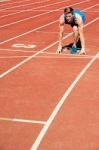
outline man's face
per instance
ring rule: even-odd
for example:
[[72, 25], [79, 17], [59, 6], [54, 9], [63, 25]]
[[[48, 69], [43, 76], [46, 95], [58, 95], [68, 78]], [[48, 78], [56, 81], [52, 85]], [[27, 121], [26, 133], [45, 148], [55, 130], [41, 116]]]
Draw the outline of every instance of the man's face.
[[66, 13], [66, 20], [71, 23], [73, 20], [73, 14], [72, 13], [68, 13], [67, 15]]

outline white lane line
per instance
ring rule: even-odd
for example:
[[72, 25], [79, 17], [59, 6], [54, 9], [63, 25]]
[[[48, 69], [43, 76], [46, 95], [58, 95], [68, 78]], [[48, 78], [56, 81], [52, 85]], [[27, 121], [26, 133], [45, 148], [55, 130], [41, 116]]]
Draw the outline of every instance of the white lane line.
[[[28, 9], [26, 10], [22, 9], [22, 11], [27, 12], [46, 12], [53, 11], [56, 9], [39, 9], [41, 10], [37, 9], [39, 10], [34, 10]], [[99, 10], [94, 10], [92, 11], [85, 11], [87, 14], [87, 12], [94, 13], [94, 12], [97, 13], [99, 12]], [[57, 12], [63, 12], [63, 10], [56, 10]], [[97, 7], [99, 4], [96, 4]], [[20, 12], [17, 12], [14, 14], [18, 13]], [[3, 16], [0, 17], [1, 18], [3, 18]], [[21, 11], [19, 10], [17, 10], [17, 11]], [[11, 11], [10, 10], [10, 12], [11, 12]], [[13, 12], [13, 11], [12, 10], [12, 12]], [[9, 13], [9, 15], [10, 15], [10, 14]], [[8, 15], [7, 14], [7, 16], [8, 16]], [[15, 11], [16, 11], [16, 10], [15, 10]]]
[[[35, 50], [31, 51], [26, 50], [28, 51], [24, 50], [26, 51], [20, 50], [16, 50], [12, 49], [14, 50], [8, 49], [0, 49], [0, 51], [4, 51], [3, 52], [7, 51], [12, 53], [15, 52], [21, 52], [18, 54], [25, 53], [37, 53], [39, 51]], [[78, 53], [76, 54], [70, 54], [68, 49], [67, 52], [67, 53], [62, 52], [64, 53], [60, 53], [60, 57], [61, 56], [69, 56], [67, 55], [71, 56], [71, 55], [81, 57], [92, 56], [90, 55], [78, 55]], [[47, 52], [45, 51], [40, 54], [56, 55], [59, 55], [57, 52]], [[0, 56], [1, 59], [3, 56]], [[16, 54], [15, 56], [17, 57]], [[9, 57], [9, 56], [8, 55], [8, 57]]]
[[0, 0], [0, 2], [4, 2], [9, 1], [11, 0]]
[[26, 56], [21, 56], [23, 55], [19, 56], [0, 56], [0, 59], [8, 59], [21, 58], [28, 58], [29, 56], [30, 55]]
[[[6, 52], [4, 51], [15, 52], [21, 52], [25, 53], [30, 52], [28, 53], [39, 52], [36, 50], [26, 50], [20, 49], [16, 49], [12, 48], [14, 49], [8, 48], [10, 49], [4, 48], [0, 48], [0, 53], [2, 51]], [[23, 43], [25, 43], [23, 42], [31, 44], [35, 44], [39, 43], [43, 44], [46, 42], [32, 42], [32, 43], [28, 41], [17, 41]], [[87, 45], [90, 46], [95, 49], [97, 49], [97, 46], [90, 44]], [[41, 53], [52, 54], [56, 54], [56, 52], [43, 52]], [[66, 51], [68, 52], [68, 50], [65, 50], [64, 49], [63, 53], [61, 53], [61, 55], [65, 55], [64, 51], [65, 52]], [[89, 47], [85, 47], [86, 50], [89, 51], [91, 50]], [[69, 48], [68, 46], [67, 48]], [[69, 34], [69, 33], [68, 32], [68, 34]], [[67, 34], [66, 33], [66, 35], [67, 35]], [[66, 55], [67, 55], [67, 54], [66, 53]]]
[[66, 91], [62, 98], [59, 100], [59, 102], [53, 111], [46, 123], [44, 127], [43, 127], [36, 140], [30, 149], [31, 150], [37, 150], [37, 149], [39, 146], [46, 133], [48, 129], [51, 125], [56, 116], [64, 103], [67, 99], [70, 94], [76, 85], [86, 72], [94, 62], [97, 58], [98, 56], [99, 58], [99, 53], [97, 53], [97, 54], [84, 68], [76, 78], [70, 86]]
[[[43, 15], [44, 15], [55, 12], [58, 10], [63, 9], [65, 8], [63, 6], [62, 8], [53, 10], [43, 13], [33, 16], [20, 20], [7, 24], [0, 26], [0, 28], [3, 28], [11, 25], [25, 21], [38, 17], [39, 17]], [[86, 2], [90, 2], [87, 0], [85, 0], [85, 1], [77, 3], [70, 5], [67, 6], [73, 6], [81, 4]]]
[[[53, 59], [57, 59], [55, 58], [61, 59], [65, 59], [63, 58], [67, 59], [65, 58], [70, 59], [90, 59], [94, 57], [94, 55], [84, 55], [86, 56], [83, 55], [79, 56], [81, 55], [77, 55], [73, 56], [72, 54], [62, 55], [59, 56], [57, 53], [56, 57], [54, 54], [54, 56], [50, 55], [52, 56], [41, 55], [43, 56], [37, 56], [34, 58], [44, 58], [48, 59], [46, 58]], [[22, 56], [23, 55], [19, 56], [0, 56], [0, 59], [8, 59], [21, 58], [28, 58], [29, 56], [30, 55], [26, 56], [28, 55]]]
[[[40, 54], [46, 50], [50, 48], [59, 42], [60, 41], [57, 41], [52, 44], [48, 46], [36, 53], [32, 55], [23, 61], [19, 63], [5, 72], [0, 75], [0, 78], [4, 77], [6, 75], [17, 68], [23, 64], [27, 62], [36, 56]], [[96, 18], [85, 25], [84, 27], [89, 26], [87, 25], [91, 24], [99, 19], [99, 17]], [[62, 39], [65, 39], [73, 34], [71, 33], [69, 34]]]
[[12, 2], [0, 5], [1, 6], [12, 4], [24, 2], [28, 1], [32, 1], [30, 0], [23, 0], [25, 1], [13, 2]]
[[[83, 57], [79, 56], [71, 56], [69, 55], [68, 57], [68, 55], [64, 57], [60, 56], [37, 56], [34, 58], [42, 58], [49, 59], [47, 58], [52, 59], [91, 59], [95, 56], [94, 55], [90, 55], [82, 56]], [[98, 59], [98, 58], [97, 57], [97, 59]]]
[[[38, 30], [53, 24], [59, 21], [60, 20], [56, 20], [54, 21], [49, 23], [42, 26], [38, 27], [34, 29], [24, 33], [14, 37], [1, 42], [0, 41], [0, 45], [13, 40], [23, 36], [31, 33]], [[97, 5], [86, 8], [81, 11], [84, 11], [90, 9], [96, 6]], [[47, 13], [42, 13], [45, 14]], [[71, 4], [70, 6], [72, 6]], [[52, 11], [51, 10], [51, 12], [52, 12]]]
[[95, 10], [91, 11], [86, 11], [84, 12], [93, 13], [99, 13], [99, 10]]
[[3, 51], [16, 52], [31, 52], [29, 53], [38, 52], [36, 51], [29, 50], [31, 51], [27, 50], [15, 49], [8, 49], [0, 48], [0, 52]]
[[[4, 12], [13, 12], [8, 14], [10, 14], [2, 15], [0, 16], [0, 18], [8, 17], [9, 16], [15, 15], [20, 13], [23, 13], [23, 12], [34, 11], [30, 9], [21, 9], [21, 12], [20, 9], [19, 10], [17, 9], [17, 10], [2, 10], [2, 13], [4, 11]], [[43, 2], [47, 2], [51, 0], [47, 0], [45, 1], [43, 0], [44, 1], [34, 2], [33, 4], [43, 3]], [[13, 13], [14, 12], [14, 13]]]
[[[35, 31], [40, 33], [44, 33], [55, 34], [60, 32], [56, 31], [58, 32], [53, 31]], [[68, 34], [68, 33], [67, 32], [67, 34]]]
[[22, 10], [21, 11], [17, 9], [18, 12], [12, 13], [5, 15], [0, 16], [0, 18], [2, 18], [14, 15], [25, 12], [31, 11], [35, 10], [33, 11], [38, 11], [34, 9], [37, 9], [49, 6], [58, 4], [59, 3], [65, 2], [70, 0], [65, 0], [60, 2], [55, 3], [42, 6], [36, 7], [32, 9], [28, 9]]
[[[56, 57], [61, 58], [68, 58], [67, 56], [69, 56], [69, 58], [89, 58], [93, 58], [95, 56], [93, 55], [79, 55], [78, 53], [76, 54], [70, 54], [68, 50], [67, 49], [67, 53], [61, 53], [60, 55], [56, 53], [58, 52], [47, 52], [45, 51], [39, 54], [47, 54], [45, 55], [38, 55], [35, 57], [47, 57], [52, 58], [50, 57], [54, 58], [58, 58]], [[20, 49], [21, 50], [17, 49], [19, 50], [9, 49], [0, 49], [0, 51], [4, 51], [2, 52], [8, 51], [13, 53], [13, 52], [28, 53], [33, 53], [31, 54], [36, 53], [39, 51], [35, 50], [32, 51], [26, 50], [25, 51]], [[18, 58], [22, 57], [26, 58], [24, 57], [28, 57], [31, 55], [26, 56], [28, 55], [22, 55], [24, 56], [20, 55], [17, 55], [13, 56], [15, 55], [10, 56], [6, 55], [8, 56], [0, 56], [1, 60], [3, 58]], [[93, 47], [96, 48], [96, 46]]]
[[0, 42], [0, 45], [13, 40], [23, 36], [31, 33], [38, 30], [50, 25], [51, 25], [57, 22], [59, 20], [55, 20], [57, 21], [54, 21], [50, 23], [44, 25], [36, 28], [34, 29], [19, 35], [11, 38], [4, 41]]
[[[14, 8], [22, 7], [23, 6], [27, 6], [33, 4], [41, 3], [43, 1], [39, 2], [35, 2], [26, 4], [16, 6], [10, 7], [4, 9], [0, 9], [0, 11], [3, 11], [8, 10]], [[50, 0], [46, 0], [48, 1]], [[44, 0], [43, 2], [45, 2]]]
[[64, 0], [60, 2], [55, 3], [57, 2], [50, 4], [49, 4], [42, 6], [37, 7], [32, 9], [32, 10], [39, 9], [46, 7], [55, 5], [56, 7], [56, 4], [60, 4], [71, 0]]
[[[11, 0], [0, 0], [0, 2], [4, 2], [9, 1]], [[0, 6], [1, 6], [1, 5], [0, 4]]]
[[46, 122], [44, 121], [40, 121], [32, 120], [28, 120], [20, 119], [12, 118], [0, 117], [0, 121], [8, 121], [17, 122], [26, 123], [39, 124], [46, 124]]

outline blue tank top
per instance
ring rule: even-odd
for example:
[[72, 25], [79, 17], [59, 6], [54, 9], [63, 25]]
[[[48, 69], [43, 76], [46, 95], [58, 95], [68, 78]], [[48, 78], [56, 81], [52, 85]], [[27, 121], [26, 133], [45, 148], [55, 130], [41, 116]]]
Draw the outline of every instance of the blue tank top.
[[64, 14], [64, 20], [65, 24], [70, 24], [72, 26], [76, 26], [74, 25], [78, 26], [76, 23], [76, 14], [79, 14], [81, 17], [84, 24], [85, 20], [85, 15], [82, 11], [78, 10], [74, 10], [73, 13], [73, 19], [72, 23], [69, 23], [66, 19], [66, 14]]

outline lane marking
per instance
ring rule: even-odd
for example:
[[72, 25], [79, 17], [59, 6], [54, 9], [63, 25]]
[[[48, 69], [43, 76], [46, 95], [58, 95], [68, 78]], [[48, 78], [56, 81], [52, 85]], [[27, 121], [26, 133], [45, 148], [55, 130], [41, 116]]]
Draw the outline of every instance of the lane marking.
[[[66, 53], [62, 53], [59, 55], [58, 53], [54, 52], [49, 52], [43, 51], [45, 52], [40, 53], [41, 55], [38, 55], [37, 54], [36, 58], [42, 57], [43, 58], [92, 58], [96, 55], [79, 55], [79, 53], [72, 55], [74, 54]], [[35, 52], [33, 53], [37, 52], [35, 53], [39, 52], [35, 50], [31, 51], [27, 50], [23, 51], [25, 50], [21, 50], [7, 49], [0, 49], [0, 51], [4, 51], [5, 53], [5, 51], [14, 52], [19, 52], [23, 53], [23, 52], [28, 53], [32, 53]], [[12, 55], [8, 56], [0, 56], [1, 59], [5, 58], [3, 59], [10, 58], [21, 58], [21, 57], [25, 58], [31, 56], [29, 55]], [[45, 55], [44, 55], [41, 54], [47, 54]], [[96, 46], [93, 47], [96, 48]], [[90, 50], [89, 48], [88, 50]]]
[[[56, 31], [58, 32], [50, 31], [35, 31], [35, 33], [39, 33], [48, 34], [58, 34], [60, 32]], [[65, 33], [67, 34], [71, 33], [69, 32], [70, 33]]]
[[39, 146], [46, 133], [48, 129], [51, 125], [56, 116], [64, 103], [67, 99], [70, 94], [76, 85], [85, 73], [94, 62], [97, 58], [98, 56], [99, 58], [99, 53], [97, 53], [95, 57], [87, 64], [76, 78], [70, 86], [66, 91], [62, 98], [59, 100], [59, 102], [53, 111], [46, 123], [44, 127], [43, 127], [36, 140], [30, 149], [31, 150], [37, 150], [37, 149]]
[[9, 1], [11, 0], [0, 0], [0, 2], [4, 2]]
[[30, 53], [34, 52], [38, 52], [36, 51], [25, 50], [17, 49], [8, 49], [0, 48], [0, 51], [4, 51], [15, 52], [30, 52], [28, 53], [32, 52]]
[[[57, 58], [60, 59], [91, 59], [95, 56], [94, 55], [90, 55], [82, 56], [83, 57], [79, 56], [69, 56], [71, 55], [63, 57], [61, 56], [37, 56], [34, 58], [44, 58], [57, 59]], [[97, 59], [98, 59], [98, 58], [97, 57]]]
[[[11, 25], [25, 21], [38, 17], [42, 16], [43, 15], [44, 15], [55, 12], [56, 11], [62, 9], [64, 9], [64, 7], [59, 8], [61, 9], [55, 9], [54, 11], [52, 10], [48, 12], [43, 13], [30, 17], [17, 21], [7, 24], [0, 26], [0, 28], [3, 28]], [[77, 3], [71, 4], [73, 5], [68, 5], [68, 8], [70, 6], [74, 6], [78, 4], [78, 5], [89, 1], [87, 0], [85, 0], [85, 1]], [[58, 20], [57, 19], [57, 21], [58, 21]]]
[[[10, 49], [4, 48], [0, 48], [0, 51], [4, 51], [17, 52], [26, 52], [24, 53], [29, 52], [30, 53], [35, 52], [39, 52], [36, 50], [30, 50], [16, 49], [12, 49], [8, 48]], [[87, 45], [90, 46], [95, 49], [97, 49], [97, 46], [90, 44]], [[41, 52], [43, 53], [52, 54], [56, 54], [56, 52]], [[37, 44], [39, 43], [42, 44], [46, 43], [44, 42], [32, 42]], [[65, 52], [66, 51], [68, 52], [68, 50], [65, 50], [64, 49], [63, 53], [61, 53], [61, 55], [65, 55], [64, 51]], [[85, 47], [86, 50], [89, 51], [90, 51], [90, 48], [89, 47]], [[22, 41], [26, 43], [31, 43], [27, 41]], [[68, 48], [68, 47], [67, 46], [67, 48]], [[67, 55], [67, 54], [66, 53], [66, 55]]]
[[[0, 78], [4, 77], [6, 75], [17, 68], [30, 60], [41, 53], [50, 48], [59, 42], [58, 39], [57, 41], [48, 46], [36, 53], [32, 55], [26, 59], [16, 65], [3, 73], [0, 75]], [[85, 27], [94, 22], [98, 20], [99, 18], [99, 17], [98, 17], [94, 19], [88, 23], [83, 27]], [[69, 34], [62, 39], [65, 39], [73, 34], [71, 33]]]
[[8, 121], [17, 122], [26, 123], [39, 124], [46, 124], [46, 122], [44, 121], [40, 121], [32, 120], [28, 120], [20, 119], [12, 118], [0, 117], [0, 121]]
[[[12, 4], [24, 2], [28, 1], [32, 1], [30, 0], [23, 0], [25, 1], [13, 2], [12, 2], [5, 4], [0, 5], [1, 6]], [[11, 1], [12, 0], [10, 0], [10, 1]]]
[[[90, 59], [94, 57], [94, 55], [90, 55], [82, 56], [79, 55], [78, 57], [78, 55], [74, 56], [70, 54], [66, 55], [68, 56], [64, 55], [66, 56], [63, 55], [59, 56], [60, 55], [56, 56], [37, 56], [34, 58], [45, 58], [48, 59], [46, 58], [54, 59], [58, 59], [56, 58], [61, 59], [63, 59], [61, 58], [66, 59]], [[0, 56], [0, 59], [7, 59], [20, 58], [28, 58], [29, 56], [30, 55], [26, 56]]]
[[[9, 10], [4, 12], [16, 12], [14, 13], [8, 13], [10, 14], [0, 16], [0, 18], [2, 18], [12, 15], [24, 12], [45, 12], [54, 11], [59, 12], [63, 12], [62, 8], [59, 8], [62, 10], [50, 9], [39, 9], [41, 10], [37, 9], [38, 10], [32, 9], [26, 9], [28, 10], [24, 9], [21, 9], [21, 12], [20, 9], [18, 10], [19, 9], [15, 10]], [[87, 12], [97, 12], [98, 14], [99, 10], [93, 10], [91, 11], [84, 11]], [[96, 4], [97, 7], [99, 4]], [[2, 12], [3, 12], [3, 11], [2, 10]]]
[[[38, 10], [27, 9], [27, 10], [22, 9], [22, 11], [24, 11], [24, 12], [49, 12], [49, 11], [54, 11], [55, 9], [41, 9], [39, 10], [39, 9]], [[91, 12], [92, 14], [94, 12], [98, 13], [99, 12], [99, 10], [93, 10], [93, 11], [85, 11], [85, 12]], [[56, 10], [57, 12], [63, 12], [63, 10]], [[6, 12], [11, 12], [11, 11], [6, 11]], [[9, 16], [10, 14], [6, 15], [6, 16]], [[99, 4], [96, 4], [97, 7]], [[15, 14], [20, 12], [16, 12]], [[2, 16], [0, 18], [4, 17], [4, 16]], [[17, 10], [17, 11], [20, 11], [20, 10]], [[14, 11], [12, 10], [13, 13]], [[11, 13], [11, 15], [13, 14]], [[16, 10], [15, 10], [16, 11]]]
[[[15, 49], [6, 49], [2, 48], [4, 49], [0, 49], [0, 51], [6, 52], [4, 51], [15, 52], [21, 52], [25, 53], [30, 52], [28, 53], [37, 52], [39, 51], [35, 50], [29, 50]], [[52, 54], [56, 54], [56, 52], [41, 52], [43, 53]], [[68, 51], [66, 52], [69, 52], [69, 50], [65, 50], [65, 51], [62, 52], [64, 53], [59, 54], [61, 55], [65, 55], [65, 53], [64, 52]], [[88, 51], [90, 51], [90, 49], [88, 48], [85, 49]], [[97, 48], [97, 47], [96, 46], [96, 48]], [[66, 55], [67, 55], [67, 54], [66, 53]]]
[[[9, 9], [16, 8], [24, 6], [27, 6], [35, 3], [30, 3], [28, 4], [21, 5], [10, 7], [4, 9], [0, 9], [0, 11], [8, 10]], [[32, 9], [36, 9], [40, 8], [45, 7], [56, 4], [68, 1], [70, 0], [64, 0], [60, 2], [58, 2], [56, 3], [56, 2], [52, 4], [48, 4], [44, 6], [40, 6]], [[37, 1], [36, 3], [38, 3]], [[44, 2], [44, 1], [43, 0], [43, 2]], [[40, 2], [39, 1], [39, 3], [40, 3]]]
[[13, 44], [12, 47], [16, 47], [19, 48], [17, 47], [21, 48], [19, 47], [26, 48], [35, 48], [37, 46], [33, 44], [29, 44], [25, 45], [27, 44], [15, 43], [17, 44]]
[[[60, 20], [56, 20], [54, 21], [49, 23], [42, 26], [38, 27], [34, 29], [24, 33], [14, 37], [1, 42], [0, 41], [0, 45], [13, 40], [23, 36], [31, 33], [38, 30], [53, 24], [59, 21]], [[90, 9], [96, 6], [92, 6], [87, 8], [86, 8], [81, 11], [84, 11]], [[74, 5], [70, 5], [68, 6], [72, 6]], [[42, 13], [45, 14], [47, 13]], [[51, 12], [53, 12], [52, 10]], [[48, 13], [50, 13], [49, 11]], [[77, 4], [77, 3], [76, 2], [76, 4]]]
[[95, 12], [99, 13], [99, 10], [97, 10], [89, 11], [91, 10], [87, 11], [89, 10], [85, 11], [86, 12], [91, 12], [91, 13]]

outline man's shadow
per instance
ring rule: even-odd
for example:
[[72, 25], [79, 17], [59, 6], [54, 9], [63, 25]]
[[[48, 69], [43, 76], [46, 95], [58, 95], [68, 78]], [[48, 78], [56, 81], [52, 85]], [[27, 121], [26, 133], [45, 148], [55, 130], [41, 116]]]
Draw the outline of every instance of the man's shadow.
[[[66, 51], [70, 51], [72, 49], [73, 43], [71, 43], [62, 47], [62, 52], [68, 50]], [[77, 50], [81, 50], [81, 43], [80, 39], [79, 39], [76, 45], [76, 47], [79, 49]]]

